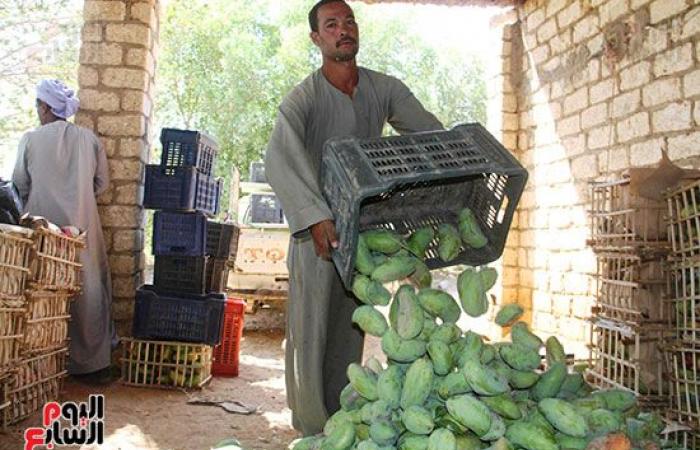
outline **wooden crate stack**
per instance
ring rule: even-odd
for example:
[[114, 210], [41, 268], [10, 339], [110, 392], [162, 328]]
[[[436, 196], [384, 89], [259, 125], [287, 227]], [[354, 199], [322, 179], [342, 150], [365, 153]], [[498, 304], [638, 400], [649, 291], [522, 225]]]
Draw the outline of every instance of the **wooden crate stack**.
[[597, 257], [597, 285], [596, 300], [591, 319], [591, 360], [587, 374], [590, 382], [601, 388], [620, 388], [635, 392], [644, 408], [664, 410], [668, 403], [668, 387], [665, 379], [662, 348], [668, 336], [669, 306], [664, 300], [666, 288], [666, 257], [669, 247], [664, 219], [665, 206], [663, 202], [644, 198], [634, 193], [630, 187], [629, 178], [623, 177], [617, 180], [591, 183], [591, 238], [589, 242]]
[[700, 448], [700, 181], [686, 183], [667, 194], [667, 206], [668, 232], [672, 245], [670, 264], [669, 291], [669, 305], [673, 311], [671, 323], [673, 330], [673, 340], [666, 348], [665, 359], [669, 373], [671, 396], [671, 404], [669, 410], [669, 418], [690, 428], [689, 434], [695, 446], [687, 448]]
[[84, 236], [76, 238], [67, 236], [60, 231], [43, 227], [32, 229], [0, 224], [0, 423], [3, 427], [8, 424], [17, 422], [41, 409], [46, 402], [58, 400], [62, 380], [66, 373], [66, 365], [70, 303], [81, 289], [79, 253], [85, 246]]

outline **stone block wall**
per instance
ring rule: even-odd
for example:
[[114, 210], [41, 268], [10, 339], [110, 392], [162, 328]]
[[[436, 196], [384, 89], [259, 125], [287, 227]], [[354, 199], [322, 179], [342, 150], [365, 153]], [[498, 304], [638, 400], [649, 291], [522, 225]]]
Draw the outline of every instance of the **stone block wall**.
[[110, 189], [98, 199], [99, 207], [111, 268], [114, 299], [113, 314], [120, 335], [130, 335], [135, 289], [143, 282], [144, 258], [143, 252], [145, 215], [142, 206], [144, 165], [148, 162], [152, 136], [154, 81], [159, 20], [158, 0], [85, 0], [84, 22], [80, 55], [79, 86], [80, 110], [76, 117], [76, 124], [92, 129], [101, 140], [109, 160], [111, 183]]
[[[530, 179], [520, 204], [516, 232], [505, 255], [504, 293], [507, 300], [514, 295], [512, 282], [517, 284], [517, 301], [529, 310], [532, 327], [543, 336], [555, 334], [579, 356], [585, 356], [589, 330], [585, 319], [589, 316], [595, 292], [595, 258], [585, 243], [589, 235], [589, 181], [601, 177], [617, 177], [626, 168], [651, 165], [659, 159], [662, 148], [678, 165], [700, 167], [700, 0], [528, 0], [518, 7], [519, 32], [512, 36], [510, 51], [521, 55], [519, 73], [513, 73], [511, 82], [517, 93], [517, 120], [510, 111], [505, 111], [503, 123], [517, 123], [517, 155], [530, 172]], [[509, 134], [504, 140], [510, 147], [513, 139]]]

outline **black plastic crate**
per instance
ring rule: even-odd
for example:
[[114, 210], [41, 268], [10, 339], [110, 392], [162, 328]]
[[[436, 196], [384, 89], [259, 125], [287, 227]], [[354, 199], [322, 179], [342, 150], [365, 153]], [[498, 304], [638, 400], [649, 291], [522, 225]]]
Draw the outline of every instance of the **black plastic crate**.
[[206, 273], [207, 257], [203, 256], [199, 257], [187, 256], [155, 256], [154, 273], [154, 279], [153, 284], [155, 289], [160, 293], [191, 294], [204, 294], [206, 291]]
[[479, 124], [459, 125], [451, 130], [381, 138], [363, 139], [348, 137], [333, 138], [325, 143], [322, 161], [322, 184], [324, 194], [333, 212], [340, 245], [333, 253], [333, 260], [346, 287], [351, 283], [354, 265], [355, 250], [359, 232], [375, 228], [388, 228], [405, 235], [421, 227], [430, 226], [435, 228], [442, 223], [458, 224], [458, 213], [467, 206], [473, 211], [489, 243], [482, 249], [464, 249], [455, 260], [445, 263], [438, 258], [436, 240], [431, 244], [426, 255], [426, 264], [432, 269], [458, 264], [481, 265], [494, 261], [501, 256], [515, 210], [527, 180], [527, 172], [512, 155]]
[[147, 165], [146, 170], [144, 194], [144, 207], [151, 209], [176, 210], [183, 211], [197, 211], [212, 215], [218, 212], [221, 187], [221, 180], [198, 173], [196, 168], [192, 167], [170, 168], [164, 168], [158, 165]]
[[250, 182], [259, 183], [268, 183], [265, 175], [265, 169], [264, 162], [259, 161], [255, 161], [250, 163], [249, 170], [249, 178]]
[[223, 223], [208, 220], [206, 234], [206, 254], [215, 258], [222, 258], [235, 260], [240, 230], [236, 225]]
[[272, 194], [251, 194], [250, 213], [250, 223], [267, 224], [279, 224], [284, 223], [284, 217], [281, 205], [276, 195]]
[[165, 168], [194, 167], [203, 174], [209, 176], [213, 175], [215, 162], [218, 149], [217, 143], [210, 137], [204, 133], [197, 131], [168, 128], [163, 128], [161, 132], [161, 141], [162, 147], [161, 166]]
[[132, 333], [134, 337], [142, 339], [156, 339], [199, 343], [211, 345], [217, 345], [220, 341], [222, 320], [226, 299], [224, 294], [192, 295], [170, 295], [157, 292], [152, 285], [144, 285], [136, 291], [135, 306]]
[[225, 292], [228, 279], [229, 268], [227, 259], [219, 258], [209, 258], [206, 265], [206, 291], [212, 293], [221, 292]]
[[208, 228], [206, 216], [202, 213], [186, 213], [163, 211], [158, 211], [154, 214], [153, 231], [153, 254], [160, 256], [204, 256], [207, 248]]

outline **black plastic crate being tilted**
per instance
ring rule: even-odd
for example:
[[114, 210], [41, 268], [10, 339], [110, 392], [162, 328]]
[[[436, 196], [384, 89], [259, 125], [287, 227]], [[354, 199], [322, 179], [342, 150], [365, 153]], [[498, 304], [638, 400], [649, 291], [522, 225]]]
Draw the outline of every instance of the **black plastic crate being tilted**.
[[159, 293], [150, 285], [145, 285], [136, 290], [136, 297], [132, 333], [134, 337], [142, 339], [157, 339], [200, 343], [211, 345], [217, 345], [220, 341], [221, 325], [226, 299], [224, 294], [216, 293], [205, 295], [166, 295]]
[[163, 128], [161, 132], [161, 141], [162, 147], [161, 166], [165, 168], [194, 167], [200, 172], [208, 176], [213, 174], [218, 149], [218, 145], [212, 138], [205, 134], [197, 131], [168, 128]]
[[350, 287], [354, 266], [355, 250], [359, 232], [369, 229], [386, 227], [404, 235], [425, 226], [436, 227], [443, 223], [458, 224], [458, 213], [468, 206], [473, 212], [489, 243], [481, 249], [463, 249], [456, 259], [448, 263], [441, 261], [437, 253], [437, 239], [432, 242], [426, 254], [426, 264], [432, 269], [458, 264], [481, 265], [494, 261], [501, 256], [515, 210], [527, 180], [527, 172], [509, 152], [479, 124], [459, 125], [451, 130], [390, 137], [365, 139], [342, 137], [330, 139], [324, 146], [321, 172], [323, 192], [333, 212], [340, 245], [333, 255], [333, 260], [346, 287]]
[[198, 257], [186, 256], [155, 256], [153, 285], [158, 292], [165, 293], [174, 293], [203, 294], [206, 292], [206, 274], [207, 256]]
[[250, 223], [266, 224], [279, 224], [284, 223], [284, 217], [280, 202], [275, 194], [251, 194], [250, 213]]
[[216, 258], [235, 259], [237, 249], [240, 230], [235, 224], [222, 223], [213, 221], [207, 221], [206, 238], [206, 254], [212, 257]]
[[150, 209], [156, 209], [186, 211], [197, 211], [212, 215], [218, 212], [221, 187], [221, 180], [199, 173], [195, 167], [167, 168], [156, 165], [147, 165], [146, 170], [144, 194], [144, 207]]
[[202, 213], [187, 213], [163, 211], [156, 211], [154, 215], [153, 228], [153, 254], [160, 256], [204, 256], [207, 248], [207, 233], [208, 229], [206, 216]]

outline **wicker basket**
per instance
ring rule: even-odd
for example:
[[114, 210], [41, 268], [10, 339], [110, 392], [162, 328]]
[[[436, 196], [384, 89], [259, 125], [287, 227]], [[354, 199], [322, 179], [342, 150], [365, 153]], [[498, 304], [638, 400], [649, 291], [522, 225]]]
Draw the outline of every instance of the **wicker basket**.
[[0, 432], [6, 432], [6, 424], [4, 419], [5, 415], [5, 411], [9, 408], [11, 404], [8, 393], [9, 391], [9, 386], [11, 378], [11, 372], [3, 372], [0, 376]]
[[49, 401], [58, 401], [63, 379], [66, 373], [65, 367], [66, 363], [67, 348], [63, 348], [41, 355], [23, 360], [17, 365], [17, 370], [10, 378], [10, 382], [4, 397], [5, 402], [10, 402], [10, 406], [3, 410], [4, 414], [0, 418], [4, 425], [15, 423], [31, 415], [42, 408]]
[[173, 388], [200, 388], [211, 380], [212, 352], [212, 347], [207, 345], [177, 342], [128, 339], [123, 339], [125, 352], [122, 360], [122, 382], [127, 385], [146, 387]]
[[18, 362], [20, 357], [20, 350], [24, 335], [24, 323], [26, 310], [23, 308], [13, 308], [0, 306], [0, 378], [2, 378], [3, 371], [9, 368]]
[[668, 401], [668, 386], [663, 361], [662, 346], [668, 334], [667, 327], [649, 325], [639, 328], [622, 323], [598, 318], [593, 320], [591, 346], [591, 361], [587, 376], [592, 384], [601, 388], [617, 388], [630, 391], [639, 396], [640, 403], [650, 407], [665, 407]]
[[630, 182], [628, 178], [622, 178], [617, 180], [591, 183], [591, 234], [590, 245], [597, 251], [627, 251], [635, 249], [666, 249], [670, 246], [667, 241], [667, 230], [664, 220], [664, 207], [663, 202], [644, 198], [632, 192], [630, 188]]
[[29, 268], [30, 262], [30, 250], [33, 242], [31, 238], [33, 233], [31, 229], [5, 224], [0, 224], [0, 306], [21, 306], [23, 293], [27, 276], [30, 272]]
[[25, 318], [25, 327], [21, 350], [23, 354], [28, 356], [66, 346], [68, 337], [68, 323], [70, 319], [70, 303], [74, 296], [74, 292], [44, 290], [40, 291], [27, 290], [27, 310]]
[[85, 234], [77, 238], [71, 238], [59, 232], [52, 231], [46, 228], [38, 228], [33, 235], [34, 245], [30, 264], [31, 270], [31, 284], [33, 288], [44, 290], [67, 290], [76, 291], [80, 289], [81, 283], [81, 275], [80, 252], [85, 246]]

